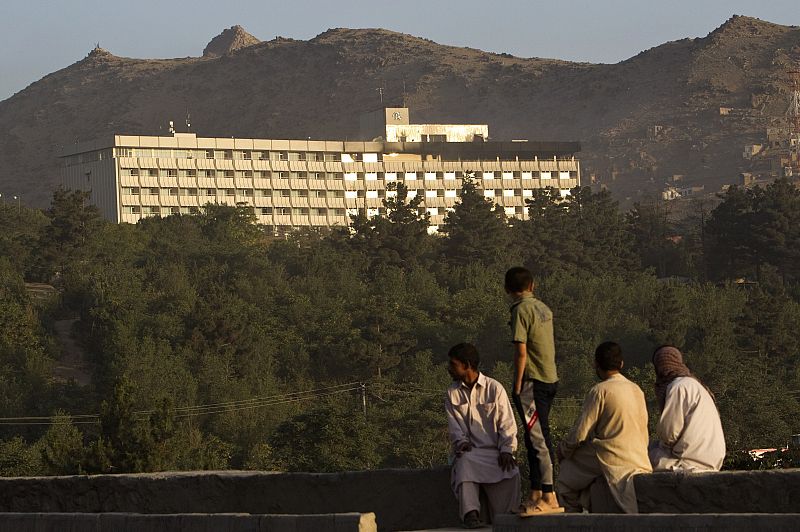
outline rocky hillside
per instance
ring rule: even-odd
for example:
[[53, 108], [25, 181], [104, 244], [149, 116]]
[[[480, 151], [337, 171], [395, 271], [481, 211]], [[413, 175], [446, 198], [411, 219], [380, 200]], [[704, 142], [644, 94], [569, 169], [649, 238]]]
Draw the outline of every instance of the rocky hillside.
[[[281, 38], [262, 43], [237, 26], [227, 30], [208, 44], [204, 57], [162, 60], [125, 59], [98, 48], [80, 61], [45, 77], [0, 104], [0, 194], [21, 193], [27, 204], [46, 205], [59, 176], [57, 154], [63, 145], [105, 134], [165, 134], [169, 119], [180, 125], [189, 112], [193, 130], [200, 135], [281, 138], [356, 138], [359, 113], [380, 106], [378, 87], [382, 87], [385, 103], [407, 102], [415, 121], [486, 122], [495, 139], [521, 138], [582, 141], [585, 175], [594, 174], [624, 196], [661, 186], [666, 175], [685, 174], [690, 181], [714, 186], [733, 181], [744, 166], [740, 153], [743, 144], [761, 141], [767, 125], [784, 111], [788, 100], [786, 71], [800, 63], [800, 29], [743, 17], [733, 17], [706, 37], [666, 43], [615, 65], [578, 63], [487, 53], [479, 50], [439, 45], [429, 40], [383, 30], [332, 29], [306, 42]], [[729, 116], [720, 116], [719, 107], [735, 108]], [[649, 126], [662, 126], [658, 135], [648, 135]]]

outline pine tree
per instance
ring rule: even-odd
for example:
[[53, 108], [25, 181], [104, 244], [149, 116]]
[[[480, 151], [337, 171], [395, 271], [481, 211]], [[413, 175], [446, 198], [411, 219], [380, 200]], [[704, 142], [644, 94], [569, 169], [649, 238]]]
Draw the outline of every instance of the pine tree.
[[509, 247], [511, 234], [502, 208], [483, 196], [471, 177], [465, 177], [459, 195], [460, 200], [446, 216], [440, 230], [445, 236], [443, 244], [444, 260], [456, 266], [471, 263], [480, 263], [486, 266], [516, 262], [509, 255]]

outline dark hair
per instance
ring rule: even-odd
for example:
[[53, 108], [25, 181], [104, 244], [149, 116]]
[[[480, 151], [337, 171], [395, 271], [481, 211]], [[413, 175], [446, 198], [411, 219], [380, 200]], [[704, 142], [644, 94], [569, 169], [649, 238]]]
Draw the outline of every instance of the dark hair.
[[533, 277], [530, 271], [523, 267], [512, 267], [505, 273], [505, 288], [510, 292], [521, 292], [527, 290], [533, 281]]
[[595, 354], [595, 360], [598, 368], [605, 371], [612, 371], [621, 370], [623, 363], [623, 359], [621, 347], [616, 342], [602, 342], [596, 349]]
[[455, 359], [465, 364], [469, 367], [477, 370], [480, 362], [479, 354], [475, 346], [469, 343], [460, 343], [451, 348], [448, 353], [448, 357]]

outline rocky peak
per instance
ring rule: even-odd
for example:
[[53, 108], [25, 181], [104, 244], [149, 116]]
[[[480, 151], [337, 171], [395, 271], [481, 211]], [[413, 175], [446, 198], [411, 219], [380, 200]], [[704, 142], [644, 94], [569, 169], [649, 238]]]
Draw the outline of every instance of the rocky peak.
[[785, 27], [758, 19], [753, 17], [734, 15], [708, 35], [711, 37], [723, 38], [737, 38], [758, 36], [775, 33], [776, 30], [780, 31], [784, 31]]
[[240, 25], [236, 25], [223, 31], [211, 40], [205, 48], [203, 52], [203, 57], [218, 57], [232, 53], [244, 48], [260, 43], [261, 41], [246, 31]]

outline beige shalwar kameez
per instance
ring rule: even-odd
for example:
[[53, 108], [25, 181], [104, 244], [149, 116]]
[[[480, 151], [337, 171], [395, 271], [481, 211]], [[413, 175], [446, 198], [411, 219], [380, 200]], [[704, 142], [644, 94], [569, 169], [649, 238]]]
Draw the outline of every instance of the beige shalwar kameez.
[[482, 488], [487, 496], [489, 507], [485, 513], [490, 519], [493, 514], [508, 513], [517, 508], [520, 500], [519, 470], [516, 466], [507, 472], [502, 469], [498, 461], [501, 452], [514, 453], [517, 447], [517, 429], [510, 402], [503, 386], [497, 381], [480, 373], [473, 387], [457, 381], [448, 388], [445, 403], [448, 420], [448, 431], [454, 454], [464, 442], [472, 443], [472, 449], [455, 456], [451, 471], [451, 486], [459, 501], [461, 517], [473, 510], [480, 511], [479, 492]]
[[560, 464], [560, 470], [556, 491], [567, 511], [580, 511], [586, 507], [585, 493], [598, 477], [604, 477], [617, 504], [627, 513], [637, 513], [637, 505], [633, 481], [633, 475], [652, 471], [648, 455], [648, 418], [644, 394], [640, 388], [620, 374], [615, 374], [594, 386], [589, 392], [584, 402], [581, 415], [561, 446], [564, 457]]

